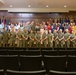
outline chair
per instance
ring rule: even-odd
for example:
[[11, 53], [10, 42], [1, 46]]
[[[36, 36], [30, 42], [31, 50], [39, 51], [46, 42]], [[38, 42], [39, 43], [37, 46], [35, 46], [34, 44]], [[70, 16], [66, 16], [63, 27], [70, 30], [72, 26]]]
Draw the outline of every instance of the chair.
[[74, 50], [75, 52], [75, 56], [76, 54], [76, 50]]
[[7, 50], [0, 50], [0, 55], [7, 55], [8, 54]]
[[75, 51], [73, 50], [59, 50], [59, 55], [68, 55], [66, 56], [71, 55], [75, 55]]
[[46, 55], [54, 56], [58, 54], [57, 50], [52, 50], [54, 51], [48, 50], [42, 50], [42, 54], [43, 56]]
[[0, 50], [7, 50], [9, 48], [7, 47], [0, 47]]
[[41, 50], [52, 50], [54, 48], [41, 48]]
[[67, 50], [64, 48], [55, 48], [53, 49], [58, 51], [61, 50]]
[[25, 50], [23, 54], [26, 55], [40, 55], [41, 54], [40, 50], [27, 50], [26, 52]]
[[66, 50], [66, 48], [59, 48], [59, 50]]
[[11, 56], [7, 55], [0, 55], [0, 69], [5, 69], [3, 70], [9, 69], [14, 70], [18, 70], [19, 66], [18, 56], [16, 55], [9, 55]]
[[66, 56], [51, 56], [45, 55], [44, 58], [44, 67], [48, 73], [49, 70], [60, 71], [65, 71], [66, 65]]
[[48, 75], [76, 75], [76, 72], [68, 72], [56, 71], [50, 70], [50, 74]]
[[19, 71], [7, 70], [7, 75], [45, 75], [46, 71], [45, 70], [35, 71]]
[[27, 48], [21, 47], [15, 47], [15, 50], [27, 50]]
[[7, 50], [14, 50], [16, 48], [12, 47], [7, 47]]
[[35, 71], [43, 69], [42, 68], [42, 56], [41, 55], [33, 56], [29, 56], [21, 55], [20, 58], [20, 62], [21, 66], [20, 64], [20, 70], [23, 71]]
[[67, 71], [70, 71], [73, 72], [71, 71], [76, 72], [76, 56], [73, 56], [69, 55], [68, 58]]
[[41, 50], [38, 48], [29, 48], [26, 50]]
[[24, 50], [8, 50], [8, 55], [22, 55], [26, 52]]
[[4, 75], [4, 72], [2, 68], [0, 71], [0, 75]]
[[76, 50], [76, 48], [66, 48], [66, 50]]
[[59, 48], [53, 48], [53, 50], [57, 50], [58, 52]]

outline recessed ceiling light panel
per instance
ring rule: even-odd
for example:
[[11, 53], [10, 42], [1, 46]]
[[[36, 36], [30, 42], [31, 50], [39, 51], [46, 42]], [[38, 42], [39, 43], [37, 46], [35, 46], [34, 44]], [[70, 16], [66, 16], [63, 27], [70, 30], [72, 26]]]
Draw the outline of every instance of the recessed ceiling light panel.
[[29, 4], [28, 7], [31, 7]]
[[46, 7], [49, 7], [47, 4]]
[[68, 6], [65, 5], [64, 7], [66, 8]]
[[10, 7], [13, 7], [11, 4]]

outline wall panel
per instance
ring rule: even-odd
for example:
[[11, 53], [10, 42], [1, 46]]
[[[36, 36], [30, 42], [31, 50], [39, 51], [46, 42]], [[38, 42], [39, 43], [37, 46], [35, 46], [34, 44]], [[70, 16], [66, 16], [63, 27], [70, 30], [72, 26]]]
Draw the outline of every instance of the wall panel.
[[9, 17], [10, 17], [12, 22], [18, 22], [23, 20], [24, 21], [32, 21], [33, 20], [41, 22], [41, 21], [45, 21], [51, 18], [58, 18], [62, 17], [60, 18], [64, 17], [63, 18], [67, 17], [76, 18], [76, 11], [71, 11], [68, 13], [12, 13], [4, 12], [0, 12], [0, 17], [4, 16]]

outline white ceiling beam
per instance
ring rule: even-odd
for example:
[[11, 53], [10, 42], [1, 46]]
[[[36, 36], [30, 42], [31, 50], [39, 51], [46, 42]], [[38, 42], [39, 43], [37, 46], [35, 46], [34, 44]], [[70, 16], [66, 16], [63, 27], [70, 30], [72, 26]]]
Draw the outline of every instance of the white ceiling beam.
[[8, 10], [8, 12], [63, 12], [76, 11], [76, 8], [0, 8], [0, 10]]

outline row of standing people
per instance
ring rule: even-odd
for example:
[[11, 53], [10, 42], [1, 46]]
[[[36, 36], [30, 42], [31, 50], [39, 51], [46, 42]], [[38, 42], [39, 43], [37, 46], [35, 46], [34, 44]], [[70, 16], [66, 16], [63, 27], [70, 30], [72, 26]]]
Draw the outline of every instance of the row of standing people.
[[29, 34], [26, 30], [26, 28], [22, 29], [24, 30], [18, 29], [17, 32], [15, 32], [13, 27], [12, 26], [11, 32], [8, 32], [5, 28], [3, 33], [0, 33], [0, 47], [46, 47], [44, 48], [49, 47], [51, 48], [56, 47], [63, 47], [61, 48], [66, 47], [76, 47], [76, 36], [72, 31], [72, 33], [71, 35], [68, 31], [68, 29], [66, 29], [65, 33], [62, 33], [62, 29], [61, 28], [58, 33], [57, 30], [54, 30], [54, 33], [51, 33], [51, 30], [48, 31], [48, 33], [47, 35], [45, 30], [43, 33], [39, 31], [36, 32], [36, 33], [31, 30], [30, 30]]

